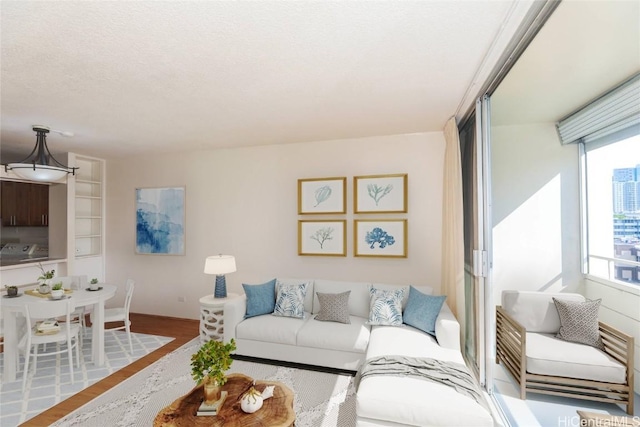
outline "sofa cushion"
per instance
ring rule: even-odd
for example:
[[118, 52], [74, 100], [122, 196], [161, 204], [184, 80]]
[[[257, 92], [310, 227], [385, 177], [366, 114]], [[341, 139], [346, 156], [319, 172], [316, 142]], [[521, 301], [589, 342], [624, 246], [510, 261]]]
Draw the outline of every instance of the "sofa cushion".
[[350, 323], [350, 319], [348, 307], [349, 296], [352, 291], [349, 291], [337, 294], [316, 293], [320, 304], [320, 310], [315, 317], [315, 320], [322, 321], [327, 321], [348, 324]]
[[615, 383], [624, 383], [626, 378], [626, 367], [616, 361], [612, 357], [592, 346], [560, 340], [552, 334], [532, 333], [526, 333], [526, 350], [527, 372], [535, 374], [557, 376]]
[[307, 284], [303, 283], [290, 285], [291, 284], [284, 284], [280, 282], [276, 282], [276, 301], [273, 315], [278, 316], [286, 317], [303, 318], [305, 313], [304, 310], [304, 301], [307, 290]]
[[242, 339], [283, 344], [296, 345], [296, 341], [298, 332], [304, 325], [310, 316], [307, 315], [306, 318], [298, 318], [282, 317], [266, 315], [267, 316], [259, 316], [246, 319], [236, 326], [236, 338]]
[[571, 301], [586, 301], [582, 295], [569, 293], [549, 293], [533, 291], [502, 291], [502, 307], [508, 314], [523, 326], [528, 332], [557, 333], [560, 327], [560, 321], [557, 310], [551, 298], [555, 297]]
[[312, 313], [313, 304], [314, 292], [314, 282], [312, 279], [284, 278], [278, 277], [277, 282], [288, 285], [293, 285], [305, 283], [307, 284], [306, 290], [307, 290], [304, 300], [304, 311], [308, 313]]
[[246, 311], [245, 318], [249, 318], [255, 316], [272, 313], [275, 306], [275, 288], [276, 278], [263, 284], [257, 285], [242, 284], [246, 297]]
[[408, 325], [415, 327], [431, 335], [435, 336], [435, 328], [436, 320], [447, 296], [434, 296], [423, 294], [412, 286], [409, 288], [409, 298], [406, 307], [403, 312], [403, 322]]
[[[363, 418], [376, 420], [376, 425], [437, 426], [493, 426], [493, 420], [490, 414], [479, 404], [471, 398], [458, 393], [450, 387], [421, 379], [406, 377], [382, 376], [372, 376], [362, 380], [359, 385], [356, 398], [357, 414], [359, 419]], [[434, 337], [411, 326], [403, 325], [399, 327], [387, 326], [373, 326], [366, 354], [366, 359], [380, 356], [401, 355], [409, 357], [424, 357], [464, 364], [464, 360], [460, 351], [456, 349], [445, 348], [439, 345]]]
[[[386, 284], [374, 283], [371, 285], [377, 289], [390, 290], [395, 290], [401, 288], [405, 289], [404, 297], [402, 303], [402, 307], [404, 311], [405, 308], [408, 301], [409, 295], [409, 285], [405, 286]], [[410, 285], [416, 289], [424, 294], [431, 295], [433, 294], [433, 288], [428, 286]]]
[[[417, 378], [386, 376], [374, 376], [365, 378], [360, 384], [356, 396], [356, 412], [359, 420], [358, 425], [385, 426], [439, 426], [492, 427], [496, 425], [490, 413], [472, 398], [459, 393], [449, 386]], [[361, 419], [374, 420], [371, 424], [361, 423]]]
[[409, 357], [427, 357], [459, 363], [465, 363], [460, 351], [456, 349], [445, 348], [439, 345], [436, 339], [432, 336], [411, 326], [403, 325], [399, 327], [393, 326], [372, 326], [370, 339], [366, 354], [366, 359], [381, 356], [397, 355], [397, 354]]
[[553, 298], [554, 303], [558, 311], [561, 325], [556, 337], [563, 340], [573, 342], [589, 345], [604, 351], [604, 345], [600, 335], [598, 317], [598, 313], [601, 301], [601, 299], [592, 301], [590, 300], [582, 302], [572, 301], [565, 301], [557, 298]]
[[367, 324], [372, 325], [381, 325], [398, 326], [402, 325], [402, 301], [404, 297], [405, 288], [401, 288], [394, 290], [382, 290], [371, 286], [370, 291], [370, 307], [369, 316]]
[[[361, 282], [346, 282], [323, 280], [314, 280], [314, 295], [316, 292], [327, 293], [339, 293], [347, 291], [351, 291], [349, 298], [349, 314], [355, 316], [367, 318], [369, 314], [369, 284]], [[313, 314], [319, 313], [320, 308], [320, 304], [317, 296], [314, 296], [313, 306]]]
[[364, 354], [369, 343], [370, 329], [365, 323], [366, 319], [356, 316], [350, 316], [350, 324], [318, 321], [312, 318], [308, 320], [299, 331], [297, 337], [297, 346], [334, 350], [353, 352]]

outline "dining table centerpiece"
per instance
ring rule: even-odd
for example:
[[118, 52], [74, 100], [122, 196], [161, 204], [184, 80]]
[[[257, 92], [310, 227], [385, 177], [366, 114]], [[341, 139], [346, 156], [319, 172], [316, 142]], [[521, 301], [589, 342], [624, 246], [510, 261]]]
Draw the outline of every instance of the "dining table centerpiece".
[[51, 292], [51, 298], [56, 299], [61, 299], [64, 295], [63, 283], [62, 282], [58, 282], [51, 285], [51, 289], [50, 294]]
[[50, 293], [51, 289], [50, 284], [51, 280], [55, 277], [55, 270], [48, 270], [47, 272], [39, 262], [39, 267], [41, 271], [41, 275], [38, 278], [39, 286], [38, 291], [42, 294], [46, 294]]

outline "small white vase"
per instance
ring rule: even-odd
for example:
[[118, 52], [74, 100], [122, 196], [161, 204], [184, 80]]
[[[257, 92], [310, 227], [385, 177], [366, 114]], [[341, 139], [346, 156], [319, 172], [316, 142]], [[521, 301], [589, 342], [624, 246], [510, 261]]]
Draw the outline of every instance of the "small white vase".
[[62, 298], [64, 294], [64, 290], [62, 289], [58, 289], [60, 290], [51, 290], [51, 298], [54, 299], [58, 299]]
[[43, 294], [47, 294], [50, 293], [51, 289], [49, 283], [48, 279], [41, 282], [43, 283], [40, 284], [38, 289], [39, 293]]

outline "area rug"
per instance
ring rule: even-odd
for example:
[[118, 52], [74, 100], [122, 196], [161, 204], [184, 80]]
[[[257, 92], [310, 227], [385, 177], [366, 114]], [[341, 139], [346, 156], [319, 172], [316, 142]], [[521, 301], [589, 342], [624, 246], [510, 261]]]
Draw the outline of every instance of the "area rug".
[[[126, 331], [105, 331], [105, 365], [99, 367], [91, 363], [91, 331], [88, 327], [83, 342], [82, 353], [85, 363], [76, 368], [74, 363], [74, 384], [71, 384], [66, 353], [38, 358], [36, 372], [31, 371], [28, 377], [26, 391], [22, 394], [22, 373], [18, 373], [16, 381], [6, 382], [2, 378], [0, 390], [0, 426], [5, 427], [16, 426], [37, 415], [135, 361], [173, 340], [174, 338], [136, 333], [132, 333], [133, 353], [129, 355], [129, 347]], [[4, 354], [0, 354], [0, 373], [4, 364]], [[21, 358], [21, 368], [24, 363]]]
[[[181, 347], [52, 425], [57, 427], [66, 426], [98, 427], [107, 426], [151, 426], [156, 416], [162, 409], [190, 391], [196, 385], [190, 374], [190, 358], [200, 345], [199, 340], [195, 339]], [[352, 376], [341, 375], [235, 360], [228, 373], [242, 373], [256, 379], [282, 382], [294, 392], [294, 408], [296, 415], [295, 427], [339, 426], [348, 427], [355, 426], [355, 390]]]

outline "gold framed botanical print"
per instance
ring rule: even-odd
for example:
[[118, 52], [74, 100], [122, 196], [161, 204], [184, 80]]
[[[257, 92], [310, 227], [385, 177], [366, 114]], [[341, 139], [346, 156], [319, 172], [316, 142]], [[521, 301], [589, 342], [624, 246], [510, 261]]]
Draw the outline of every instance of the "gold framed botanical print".
[[304, 256], [308, 255], [327, 256], [346, 256], [346, 220], [298, 220], [298, 255]]
[[346, 177], [332, 177], [330, 178], [322, 178], [298, 179], [298, 214], [302, 215], [309, 214], [346, 214]]
[[367, 213], [406, 213], [408, 202], [408, 174], [389, 174], [381, 175], [355, 176], [353, 186], [354, 190], [354, 213], [358, 214]]
[[354, 257], [384, 257], [407, 258], [407, 219], [366, 219], [366, 220], [354, 220]]

